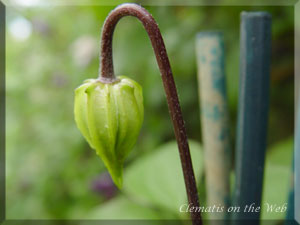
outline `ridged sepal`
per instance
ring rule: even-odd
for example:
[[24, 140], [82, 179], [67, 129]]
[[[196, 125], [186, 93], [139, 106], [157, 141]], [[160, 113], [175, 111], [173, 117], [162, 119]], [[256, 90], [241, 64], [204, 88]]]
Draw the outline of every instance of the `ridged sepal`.
[[142, 89], [140, 85], [134, 81], [124, 76], [120, 76], [116, 82], [112, 83], [103, 83], [97, 79], [90, 79], [75, 90], [75, 100], [74, 111], [76, 124], [83, 135], [89, 144], [101, 158], [110, 173], [115, 184], [120, 188], [122, 187], [122, 177], [124, 160], [136, 143], [142, 124], [144, 115]]

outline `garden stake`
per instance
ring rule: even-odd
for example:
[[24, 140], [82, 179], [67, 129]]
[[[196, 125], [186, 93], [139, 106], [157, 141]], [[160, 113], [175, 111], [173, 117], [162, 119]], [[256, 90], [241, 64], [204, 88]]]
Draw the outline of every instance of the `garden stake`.
[[[300, 93], [296, 85], [295, 98], [295, 134], [294, 143], [295, 141], [294, 148], [294, 156], [292, 166], [291, 184], [290, 191], [288, 198], [288, 207], [286, 217], [285, 225], [297, 225], [300, 221], [299, 211], [300, 209], [300, 195], [299, 191], [300, 183], [299, 169], [300, 153], [300, 101], [299, 94], [297, 95], [297, 91]], [[298, 165], [296, 162], [298, 159]], [[297, 219], [298, 223], [296, 221]], [[295, 177], [298, 176], [297, 178]]]
[[[100, 70], [99, 79], [103, 82], [107, 83], [114, 82], [116, 78], [115, 77], [113, 68], [112, 47], [112, 39], [114, 30], [117, 23], [123, 16], [133, 16], [138, 18], [142, 23], [148, 34], [152, 44], [160, 71], [167, 99], [169, 109], [179, 150], [183, 173], [187, 192], [188, 200], [191, 206], [197, 207], [199, 206], [197, 189], [195, 180], [186, 132], [176, 89], [169, 61], [163, 40], [158, 26], [150, 13], [140, 6], [136, 4], [122, 4], [109, 13], [105, 21], [102, 30], [100, 65]], [[202, 223], [200, 212], [191, 212], [191, 217], [194, 225], [201, 225]]]
[[234, 212], [233, 216], [234, 224], [245, 224], [245, 220], [251, 220], [251, 225], [259, 224], [260, 212], [244, 212], [245, 206], [254, 203], [254, 207], [258, 207], [261, 203], [265, 154], [266, 148], [268, 112], [268, 103], [270, 75], [270, 59], [271, 37], [271, 15], [265, 12], [241, 12], [240, 55], [240, 80], [239, 103], [237, 135], [236, 152], [236, 173], [235, 196], [234, 206], [240, 207], [240, 212]]
[[205, 176], [206, 182], [207, 206], [224, 206], [224, 212], [210, 213], [211, 224], [215, 223], [220, 225], [229, 223], [229, 217], [227, 211], [230, 201], [230, 161], [231, 152], [229, 130], [229, 118], [227, 104], [226, 87], [224, 63], [224, 42], [222, 33], [215, 31], [199, 32], [196, 39], [196, 50], [198, 70], [198, 76], [199, 96], [201, 107], [201, 114], [202, 132], [204, 148]]
[[[292, 167], [291, 180], [291, 184], [289, 193], [288, 198], [287, 212], [286, 215], [285, 225], [298, 225], [295, 220], [295, 214], [296, 216], [295, 209], [295, 188], [294, 190], [295, 184], [295, 177], [294, 170], [295, 172], [294, 157], [293, 160]], [[297, 128], [296, 130], [296, 136], [297, 134]]]
[[[295, 98], [297, 102], [295, 109], [297, 109], [296, 114], [297, 116], [295, 120], [296, 121], [295, 132], [295, 143], [294, 162], [294, 214], [295, 218], [294, 219], [300, 224], [300, 175], [300, 126], [300, 93], [299, 89], [295, 89], [299, 92], [297, 93], [296, 94], [297, 98]], [[298, 84], [295, 85], [299, 85], [299, 82]]]

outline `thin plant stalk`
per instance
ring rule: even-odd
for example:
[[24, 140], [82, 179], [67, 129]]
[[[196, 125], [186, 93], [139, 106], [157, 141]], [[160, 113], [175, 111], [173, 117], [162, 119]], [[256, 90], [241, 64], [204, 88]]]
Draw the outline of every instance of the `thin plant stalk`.
[[[164, 42], [157, 24], [149, 12], [137, 4], [123, 4], [117, 7], [109, 14], [104, 23], [102, 30], [100, 64], [99, 79], [103, 82], [113, 82], [117, 79], [114, 74], [112, 51], [112, 45], [113, 33], [116, 25], [121, 18], [125, 16], [133, 16], [139, 19], [147, 32], [152, 44], [155, 54], [161, 75], [165, 91], [170, 114], [173, 124], [175, 134], [177, 141], [185, 183], [189, 204], [194, 207], [199, 207], [198, 195], [194, 173], [189, 148], [186, 131], [175, 84], [173, 77], [171, 68], [164, 43]], [[201, 225], [202, 223], [200, 212], [192, 211], [191, 216], [194, 225]]]

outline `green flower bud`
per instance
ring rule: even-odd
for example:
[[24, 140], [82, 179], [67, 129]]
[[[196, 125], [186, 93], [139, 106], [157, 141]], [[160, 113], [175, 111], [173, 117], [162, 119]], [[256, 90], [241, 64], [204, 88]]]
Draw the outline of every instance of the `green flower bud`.
[[79, 129], [89, 144], [101, 158], [110, 173], [115, 184], [120, 188], [122, 187], [122, 177], [124, 160], [135, 144], [138, 137], [143, 120], [144, 115], [142, 89], [140, 85], [134, 81], [124, 76], [120, 76], [116, 82], [112, 83], [103, 83], [96, 79], [91, 79], [87, 80], [75, 90], [75, 103], [74, 108], [75, 120]]

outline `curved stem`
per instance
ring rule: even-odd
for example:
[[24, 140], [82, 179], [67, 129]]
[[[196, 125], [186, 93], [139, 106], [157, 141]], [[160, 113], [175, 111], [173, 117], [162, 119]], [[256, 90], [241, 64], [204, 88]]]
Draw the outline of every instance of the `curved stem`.
[[[165, 46], [158, 26], [150, 13], [143, 8], [136, 4], [131, 4], [123, 4], [114, 9], [108, 16], [105, 21], [102, 31], [100, 66], [100, 75], [99, 79], [104, 82], [112, 82], [116, 79], [114, 74], [112, 52], [112, 39], [114, 30], [117, 23], [123, 16], [133, 16], [138, 18], [142, 23], [148, 34], [152, 44], [160, 71], [167, 99], [169, 110], [171, 116], [179, 150], [182, 167], [185, 183], [189, 204], [194, 207], [199, 207], [198, 195], [196, 185], [194, 174], [186, 132], [179, 102], [177, 92]], [[198, 225], [202, 224], [201, 216], [200, 212], [191, 212], [191, 216], [194, 225]]]

